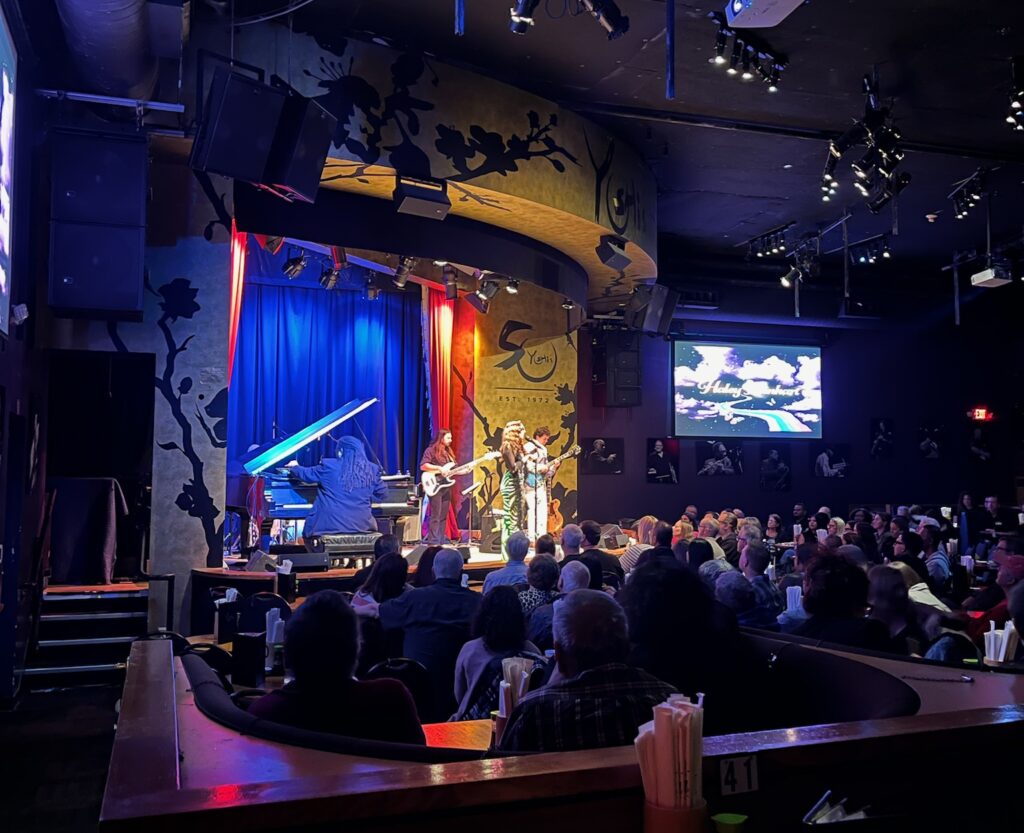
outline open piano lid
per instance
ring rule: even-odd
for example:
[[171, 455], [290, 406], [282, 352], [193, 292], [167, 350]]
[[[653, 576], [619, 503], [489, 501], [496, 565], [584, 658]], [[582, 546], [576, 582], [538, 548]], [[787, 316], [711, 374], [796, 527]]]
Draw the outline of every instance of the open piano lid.
[[246, 472], [251, 475], [258, 475], [281, 461], [291, 459], [299, 450], [376, 403], [379, 400], [375, 397], [367, 399], [355, 399], [283, 440], [263, 445], [242, 456], [241, 461]]

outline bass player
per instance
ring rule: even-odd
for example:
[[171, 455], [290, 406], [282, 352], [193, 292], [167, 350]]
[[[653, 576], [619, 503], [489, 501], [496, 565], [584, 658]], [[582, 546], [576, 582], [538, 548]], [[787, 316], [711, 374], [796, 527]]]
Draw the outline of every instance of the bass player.
[[[449, 542], [446, 528], [452, 500], [452, 490], [444, 487], [429, 497], [429, 530], [425, 543], [436, 545], [443, 545]], [[448, 428], [441, 428], [422, 456], [420, 468], [421, 472], [439, 474], [456, 461], [452, 450], [453, 434]]]

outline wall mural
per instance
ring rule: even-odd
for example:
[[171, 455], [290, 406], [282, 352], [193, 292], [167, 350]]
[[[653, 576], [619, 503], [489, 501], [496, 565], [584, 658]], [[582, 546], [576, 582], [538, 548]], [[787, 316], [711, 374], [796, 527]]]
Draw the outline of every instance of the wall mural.
[[[567, 332], [566, 314], [551, 292], [523, 283], [517, 295], [503, 295], [493, 301], [489, 315], [476, 317], [475, 358], [471, 370], [453, 361], [455, 409], [468, 408], [474, 419], [474, 457], [500, 448], [504, 424], [513, 419], [523, 420], [530, 435], [539, 426], [547, 426], [552, 433], [548, 446], [551, 456], [563, 455], [577, 443], [577, 354], [576, 333]], [[577, 462], [570, 457], [559, 469], [550, 494], [549, 531], [556, 535], [564, 524], [578, 519]], [[501, 460], [479, 466], [477, 478], [483, 485], [475, 495], [479, 513], [502, 506], [499, 484], [504, 470]]]
[[412, 177], [447, 178], [453, 200], [484, 201], [500, 210], [500, 201], [458, 187], [470, 182], [494, 191], [522, 197], [582, 217], [632, 241], [652, 255], [656, 250], [655, 180], [638, 155], [593, 123], [530, 93], [442, 63], [419, 53], [404, 53], [379, 45], [312, 32], [307, 35], [276, 24], [246, 27], [239, 39], [241, 58], [284, 78], [303, 94], [316, 100], [339, 119], [323, 182], [388, 175], [367, 170], [374, 165], [386, 166]]

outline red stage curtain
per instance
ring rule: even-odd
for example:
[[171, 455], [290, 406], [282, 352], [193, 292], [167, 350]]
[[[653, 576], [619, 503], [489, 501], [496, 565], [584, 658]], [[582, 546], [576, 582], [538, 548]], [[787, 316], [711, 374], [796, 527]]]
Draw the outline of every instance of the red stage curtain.
[[229, 387], [231, 381], [240, 316], [246, 253], [246, 234], [238, 231], [234, 221], [232, 221], [231, 238], [231, 269], [229, 311], [229, 333], [227, 378]]
[[[442, 427], [450, 427], [451, 411], [451, 368], [454, 310], [454, 301], [446, 300], [443, 291], [430, 288], [427, 293], [427, 325], [428, 377], [432, 434], [436, 434]], [[455, 501], [452, 502], [446, 527], [447, 536], [457, 539], [459, 532], [455, 511]]]

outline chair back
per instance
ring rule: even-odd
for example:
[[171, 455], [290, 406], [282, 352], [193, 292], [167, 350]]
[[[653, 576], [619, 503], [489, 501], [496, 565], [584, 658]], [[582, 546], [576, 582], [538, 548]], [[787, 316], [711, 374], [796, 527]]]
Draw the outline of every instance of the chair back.
[[503, 659], [510, 657], [522, 657], [534, 660], [535, 664], [531, 672], [528, 688], [529, 692], [534, 690], [534, 675], [540, 670], [542, 675], [546, 675], [547, 660], [543, 657], [528, 651], [514, 651], [493, 657], [488, 663], [484, 671], [479, 677], [463, 713], [458, 716], [458, 720], [468, 720], [489, 719], [492, 711], [498, 709], [500, 697], [500, 685], [503, 680]]
[[432, 714], [433, 700], [432, 679], [425, 666], [416, 660], [401, 657], [388, 659], [373, 666], [362, 678], [366, 680], [390, 678], [403, 683], [411, 694], [421, 717]]
[[237, 629], [238, 633], [255, 632], [265, 631], [266, 615], [271, 609], [277, 609], [280, 613], [281, 620], [286, 622], [292, 616], [292, 611], [287, 601], [280, 595], [270, 592], [260, 592], [244, 598], [239, 604], [239, 617]]

